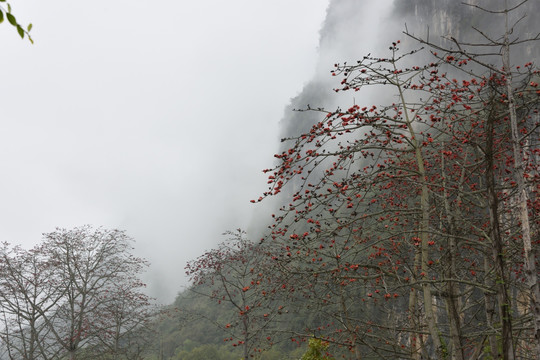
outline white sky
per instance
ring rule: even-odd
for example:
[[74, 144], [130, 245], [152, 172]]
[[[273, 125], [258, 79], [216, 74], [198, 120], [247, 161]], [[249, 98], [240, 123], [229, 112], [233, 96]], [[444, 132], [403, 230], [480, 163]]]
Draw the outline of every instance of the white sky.
[[0, 25], [1, 58], [0, 103], [0, 240], [29, 247], [40, 241], [42, 233], [86, 224], [124, 229], [136, 240], [136, 252], [151, 261], [152, 267], [145, 278], [152, 294], [169, 303], [186, 282], [183, 269], [186, 262], [222, 240], [221, 232], [248, 225], [253, 207], [249, 200], [257, 197], [267, 188], [261, 169], [271, 166], [278, 143], [278, 123], [290, 98], [297, 94], [313, 73], [317, 57], [318, 32], [329, 0], [200, 0], [184, 1], [97, 0], [91, 3], [71, 0], [11, 0], [13, 12], [21, 24], [33, 23], [34, 45], [20, 39], [14, 28], [5, 22]]

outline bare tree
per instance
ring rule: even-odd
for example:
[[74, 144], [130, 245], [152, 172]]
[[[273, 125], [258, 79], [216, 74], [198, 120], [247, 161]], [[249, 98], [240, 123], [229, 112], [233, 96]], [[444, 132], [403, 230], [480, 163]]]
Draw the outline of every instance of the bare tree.
[[42, 358], [47, 359], [57, 355], [55, 347], [40, 340], [46, 337], [47, 330], [44, 326], [43, 315], [57, 308], [64, 294], [64, 290], [60, 285], [51, 262], [44, 256], [43, 249], [39, 247], [27, 252], [19, 247], [10, 248], [8, 244], [4, 243], [1, 250], [0, 275], [0, 298], [2, 306], [0, 307], [2, 328], [0, 337], [6, 349], [7, 356], [11, 359], [36, 359], [42, 354], [50, 354]]
[[72, 230], [58, 229], [54, 232], [45, 234], [43, 243], [29, 252], [16, 247], [11, 250], [5, 244], [2, 255], [2, 269], [3, 280], [0, 284], [4, 330], [1, 336], [13, 359], [93, 358], [106, 354], [115, 359], [134, 355], [126, 348], [133, 345], [133, 337], [146, 326], [154, 314], [148, 297], [140, 289], [145, 285], [137, 278], [147, 265], [146, 261], [131, 255], [131, 238], [122, 231], [83, 226]]

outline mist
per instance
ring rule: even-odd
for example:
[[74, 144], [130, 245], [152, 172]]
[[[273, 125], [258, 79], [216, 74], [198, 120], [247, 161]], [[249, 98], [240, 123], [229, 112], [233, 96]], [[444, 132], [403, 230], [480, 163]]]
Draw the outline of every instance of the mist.
[[87, 224], [125, 230], [136, 241], [134, 252], [150, 260], [151, 266], [143, 280], [148, 284], [148, 292], [162, 303], [169, 303], [188, 283], [183, 271], [186, 263], [221, 241], [223, 231], [247, 226], [251, 217], [251, 198], [259, 194], [265, 157], [270, 159], [278, 139], [278, 121], [288, 100], [300, 91], [303, 84], [314, 72], [319, 30], [328, 1], [254, 1], [154, 2], [102, 1], [89, 6], [68, 1], [49, 3], [16, 0], [11, 2], [16, 19], [23, 24], [33, 23], [34, 45], [21, 40], [15, 29], [5, 22], [0, 28], [0, 39], [3, 45], [2, 67], [4, 71], [0, 89], [2, 108], [0, 163], [3, 169], [0, 184], [2, 194], [0, 239], [29, 248], [40, 241], [42, 234], [53, 231], [57, 227], [70, 228]]
[[[252, 1], [155, 2], [101, 1], [92, 8], [65, 0], [52, 3], [12, 1], [13, 11], [21, 23], [33, 23], [34, 46], [20, 39], [14, 29], [4, 23], [0, 28], [4, 54], [1, 61], [4, 71], [0, 89], [2, 117], [0, 136], [0, 163], [4, 172], [0, 180], [2, 194], [0, 239], [29, 248], [41, 240], [41, 233], [87, 224], [122, 229], [135, 239], [135, 253], [148, 259], [152, 265], [144, 278], [150, 294], [163, 303], [170, 303], [189, 283], [184, 274], [184, 264], [219, 243], [225, 230], [246, 228], [253, 239], [261, 237], [278, 202], [250, 203], [266, 190], [266, 176], [260, 171], [273, 165], [273, 154], [281, 151], [279, 138], [304, 130], [319, 119], [312, 113], [293, 112], [311, 106], [331, 109], [356, 103], [372, 104], [385, 101], [376, 94], [335, 93], [336, 80], [329, 75], [334, 63], [351, 62], [368, 53], [383, 53], [392, 40], [402, 39], [405, 26], [419, 35], [426, 34], [428, 22], [438, 24], [430, 36], [442, 36], [459, 28], [455, 21], [440, 18], [440, 9], [454, 9], [452, 0], [437, 2], [437, 8], [424, 1], [369, 1], [346, 0]], [[538, 2], [531, 2], [533, 12], [538, 10]]]

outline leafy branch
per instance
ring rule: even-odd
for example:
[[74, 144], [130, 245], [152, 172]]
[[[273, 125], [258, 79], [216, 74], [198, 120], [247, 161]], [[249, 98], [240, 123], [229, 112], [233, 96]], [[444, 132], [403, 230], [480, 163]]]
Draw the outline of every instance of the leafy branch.
[[30, 35], [33, 25], [31, 23], [24, 27], [17, 22], [16, 17], [12, 14], [12, 10], [11, 5], [4, 0], [0, 0], [0, 3], [5, 3], [5, 7], [0, 4], [0, 23], [4, 22], [4, 19], [7, 18], [7, 21], [14, 27], [15, 27], [22, 40], [26, 36], [33, 45], [34, 41]]

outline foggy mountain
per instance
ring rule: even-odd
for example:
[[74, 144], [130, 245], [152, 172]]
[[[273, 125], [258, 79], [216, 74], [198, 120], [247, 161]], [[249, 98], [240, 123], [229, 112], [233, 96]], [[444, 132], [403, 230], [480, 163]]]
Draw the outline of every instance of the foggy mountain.
[[[389, 95], [379, 91], [341, 92], [335, 93], [334, 88], [339, 88], [339, 81], [330, 75], [335, 64], [353, 64], [364, 56], [385, 57], [393, 41], [400, 40], [405, 52], [423, 45], [402, 32], [406, 32], [421, 39], [450, 48], [454, 46], [453, 38], [462, 43], [488, 43], [492, 40], [500, 41], [501, 31], [504, 27], [504, 14], [494, 15], [492, 11], [505, 8], [505, 1], [471, 0], [468, 6], [453, 0], [430, 1], [422, 0], [369, 1], [345, 0], [331, 0], [328, 7], [325, 20], [320, 32], [319, 51], [315, 75], [287, 105], [280, 123], [280, 136], [285, 139], [307, 133], [312, 125], [322, 120], [323, 113], [295, 110], [322, 108], [329, 111], [339, 108], [346, 109], [353, 105], [365, 106], [387, 104], [393, 104]], [[530, 1], [518, 11], [513, 13], [509, 20], [510, 26], [516, 25], [510, 41], [518, 42], [523, 39], [535, 37], [536, 19], [531, 15], [539, 13], [540, 5], [539, 1]], [[281, 206], [280, 199], [283, 193], [257, 207], [258, 215], [249, 230], [250, 235], [261, 235], [270, 221], [269, 214]], [[479, 59], [498, 68], [502, 67], [498, 47], [480, 46], [474, 48], [477, 54], [487, 54]], [[527, 43], [518, 52], [519, 58], [511, 59], [513, 65], [538, 60], [538, 47]], [[284, 243], [283, 247], [289, 251], [289, 241], [295, 246], [295, 240], [302, 232], [295, 233], [294, 223], [290, 221], [276, 238]], [[365, 289], [367, 280], [350, 299], [359, 312], [357, 300]], [[303, 182], [292, 174], [289, 186], [285, 191], [289, 196], [295, 190], [295, 181]], [[319, 249], [324, 249], [323, 242], [338, 236], [330, 230], [320, 240]], [[297, 154], [300, 162], [304, 160], [299, 149], [291, 149], [289, 160], [293, 160]], [[277, 153], [285, 152], [291, 143], [277, 146]], [[290, 205], [291, 214], [304, 212], [301, 208]], [[346, 221], [359, 221], [355, 211]], [[294, 250], [278, 256], [285, 258], [294, 255]], [[303, 248], [299, 244], [295, 249], [304, 256]], [[306, 273], [299, 271], [299, 277], [311, 277]], [[401, 314], [405, 308], [403, 303], [397, 312]], [[323, 261], [314, 257], [306, 262]], [[482, 7], [490, 9], [492, 13], [483, 12]], [[304, 237], [309, 239], [310, 233], [305, 232]], [[483, 69], [479, 76], [488, 74]], [[304, 220], [300, 214], [296, 219]], [[389, 321], [393, 321], [392, 316], [388, 316]], [[373, 297], [371, 293], [363, 296]], [[336, 209], [329, 208], [330, 213]], [[298, 169], [298, 173], [306, 174]], [[341, 229], [341, 223], [336, 229]]]
[[[315, 76], [304, 87], [300, 94], [293, 98], [286, 108], [281, 124], [281, 134], [283, 138], [299, 133], [309, 128], [318, 118], [310, 119], [315, 115], [309, 113], [293, 112], [294, 109], [305, 109], [307, 105], [333, 110], [337, 106], [350, 106], [354, 101], [369, 104], [385, 101], [370, 98], [363, 92], [360, 98], [353, 99], [350, 93], [337, 95], [333, 90], [339, 83], [329, 75], [334, 63], [353, 62], [365, 55], [370, 54], [384, 56], [390, 42], [399, 39], [409, 46], [417, 48], [419, 44], [402, 33], [407, 29], [411, 33], [422, 38], [428, 38], [435, 43], [447, 42], [442, 37], [453, 36], [459, 41], [466, 38], [468, 42], [484, 40], [480, 34], [471, 27], [475, 27], [489, 34], [493, 19], [486, 13], [474, 7], [463, 5], [460, 1], [448, 0], [433, 1], [429, 0], [364, 1], [346, 0], [332, 0], [329, 5], [325, 21], [320, 32], [319, 57]], [[515, 37], [521, 39], [535, 36], [533, 30], [537, 20], [534, 16], [527, 16], [518, 23], [522, 32]], [[504, 1], [474, 0], [467, 3], [488, 8], [503, 8]], [[519, 14], [538, 14], [540, 10], [540, 1], [529, 1]], [[532, 47], [529, 43], [522, 53], [524, 59], [537, 59], [539, 55], [538, 47]], [[519, 20], [514, 13], [511, 23]]]
[[[331, 0], [328, 7], [325, 20], [320, 31], [319, 51], [316, 70], [313, 78], [306, 83], [301, 92], [286, 105], [283, 117], [280, 122], [280, 135], [282, 139], [299, 134], [307, 130], [315, 123], [322, 119], [319, 113], [296, 111], [308, 108], [322, 108], [331, 112], [339, 107], [344, 108], [356, 104], [364, 106], [378, 105], [389, 101], [385, 94], [363, 91], [359, 93], [345, 92], [336, 93], [334, 89], [339, 86], [339, 81], [330, 75], [335, 63], [352, 63], [366, 55], [381, 56], [388, 54], [388, 46], [392, 41], [400, 40], [406, 49], [417, 49], [423, 46], [403, 33], [407, 30], [411, 34], [434, 43], [452, 47], [449, 37], [453, 37], [460, 41], [483, 43], [485, 39], [475, 28], [488, 34], [493, 33], [493, 16], [473, 6], [463, 5], [460, 1], [446, 0], [393, 0], [375, 1]], [[510, 19], [511, 24], [518, 22], [517, 29], [522, 31], [513, 37], [518, 40], [537, 36], [533, 32], [537, 20], [532, 16], [526, 16], [521, 20], [521, 14], [537, 14], [540, 10], [540, 1], [529, 1], [517, 15], [513, 13]], [[257, 209], [255, 220], [250, 227], [250, 233], [259, 235], [264, 229], [263, 224], [268, 224], [268, 208], [279, 208], [279, 200], [267, 199], [268, 205], [263, 205], [263, 209]], [[540, 58], [540, 50], [527, 43], [520, 52], [523, 60], [512, 59], [513, 64]], [[472, 0], [468, 4], [491, 9], [504, 8], [504, 1]], [[282, 152], [286, 145], [280, 145], [276, 153]], [[488, 52], [493, 49], [482, 48]]]

